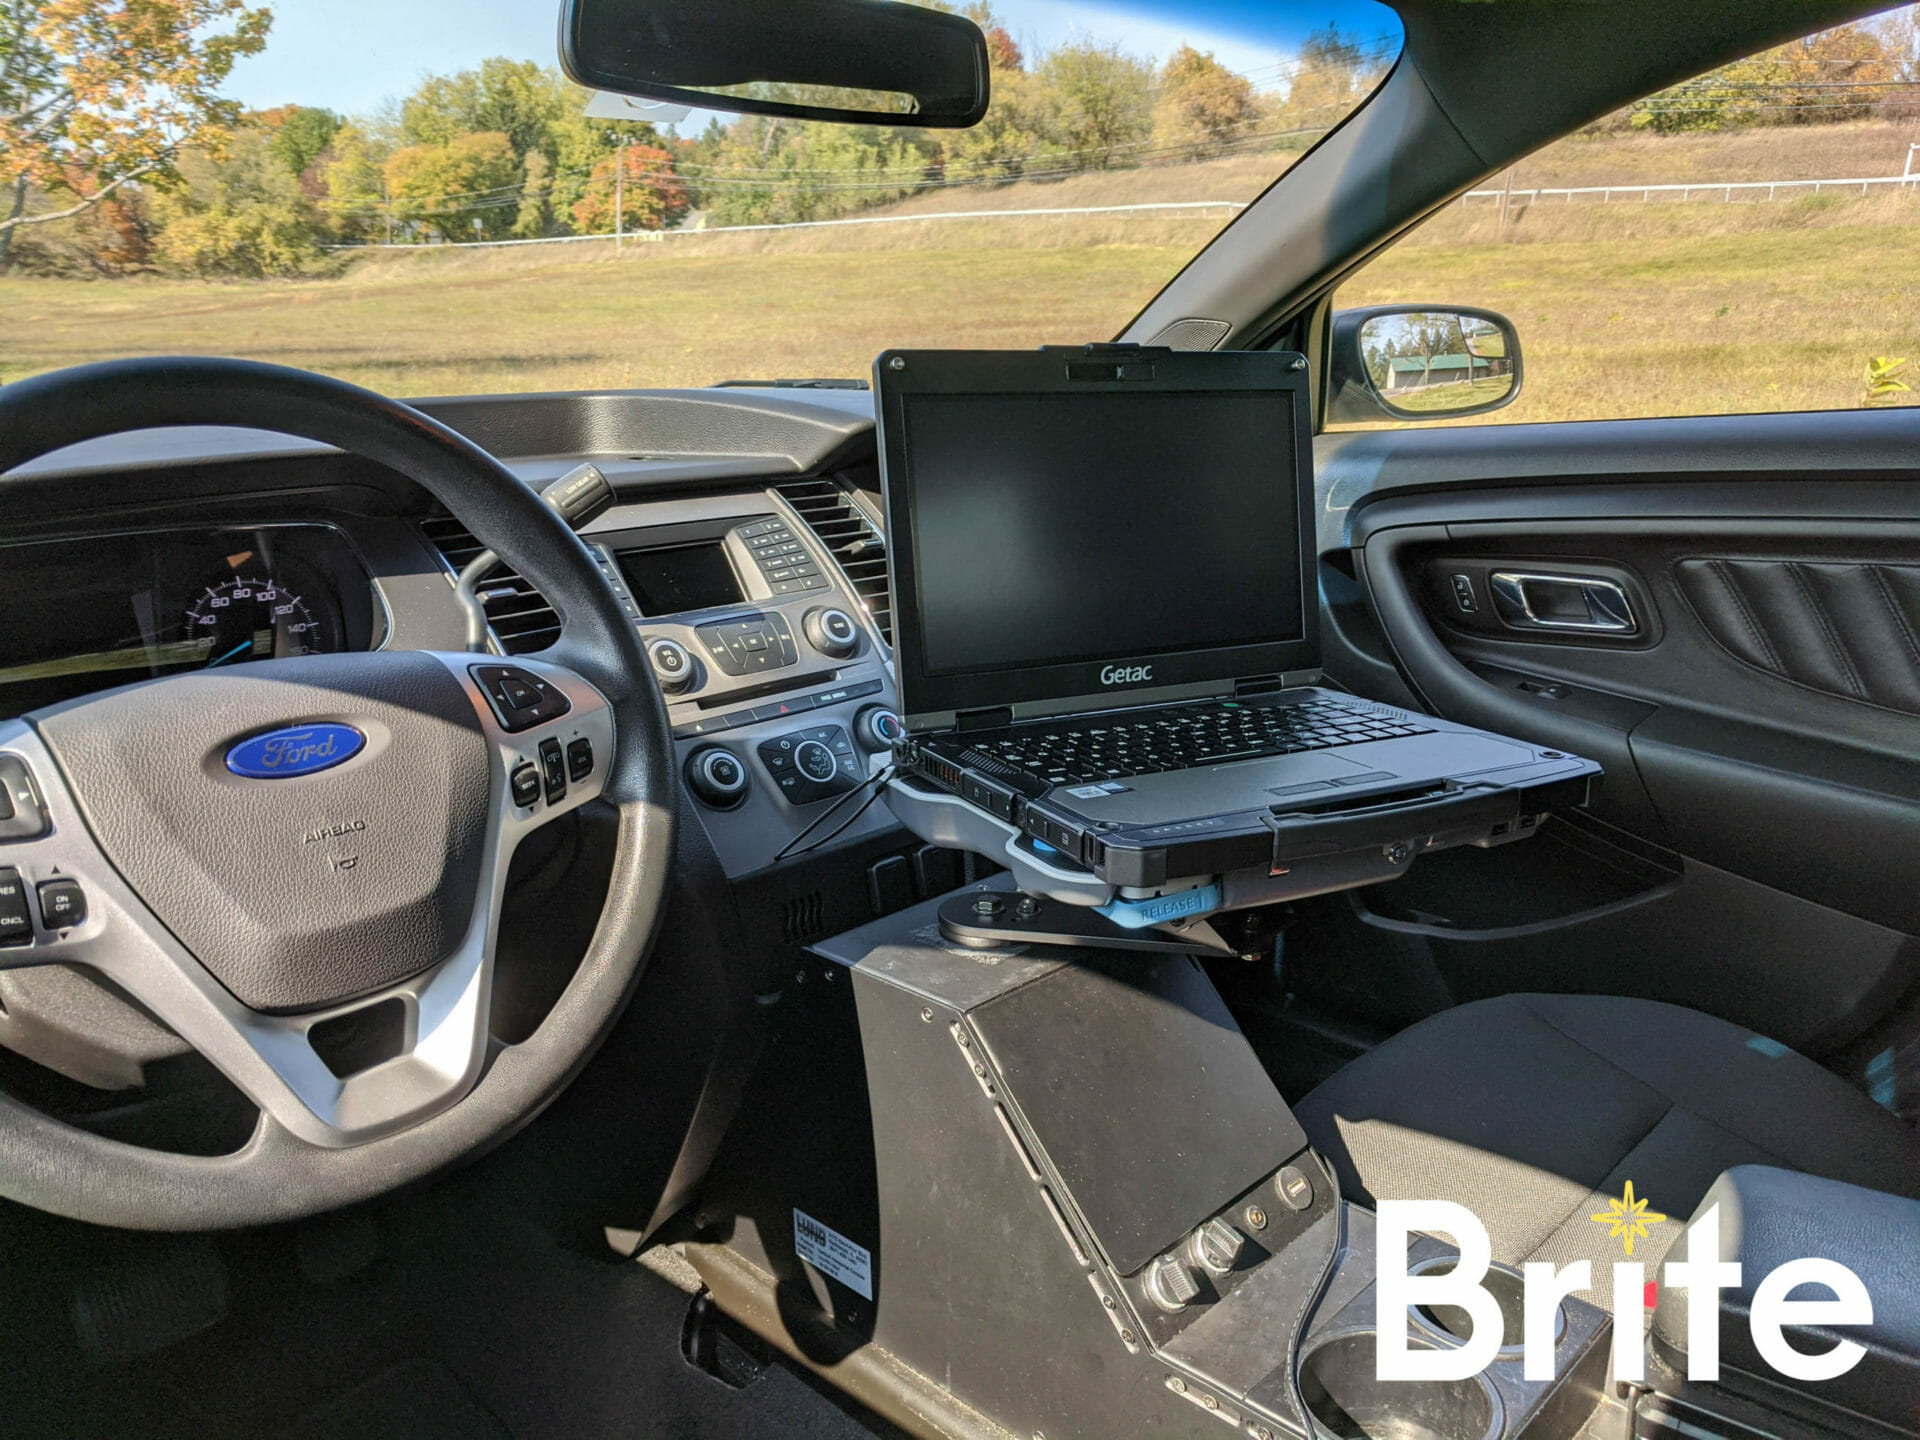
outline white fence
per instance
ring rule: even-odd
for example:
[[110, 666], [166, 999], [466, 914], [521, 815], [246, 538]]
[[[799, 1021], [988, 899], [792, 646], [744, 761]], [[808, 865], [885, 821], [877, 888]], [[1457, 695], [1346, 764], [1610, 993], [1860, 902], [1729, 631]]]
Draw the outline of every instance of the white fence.
[[937, 221], [1073, 216], [1107, 214], [1188, 212], [1202, 219], [1216, 213], [1229, 216], [1245, 208], [1246, 201], [1179, 201], [1100, 206], [1004, 209], [849, 217], [831, 220], [690, 228], [686, 229], [630, 231], [619, 237], [612, 232], [589, 235], [496, 241], [450, 242], [437, 245], [394, 243], [327, 247], [332, 249], [403, 250], [458, 248], [493, 248], [615, 240], [638, 243], [657, 243], [708, 235], [842, 227], [909, 224]]
[[[591, 242], [663, 243], [709, 235], [972, 220], [1132, 214], [1190, 215], [1196, 218], [1229, 217], [1246, 208], [1248, 201], [1204, 200], [1093, 206], [952, 211], [853, 217], [830, 220], [641, 231], [495, 241], [450, 242], [434, 245], [383, 243], [328, 247], [337, 250], [413, 250], [459, 248], [498, 248]], [[1920, 192], [1920, 171], [1901, 176], [1561, 187], [1494, 188], [1468, 192], [1460, 198], [1464, 205], [1475, 201], [1535, 203], [1557, 199], [1566, 203], [1609, 203], [1616, 200], [1693, 199], [1768, 201], [1787, 195], [1833, 193], [1867, 196], [1877, 188]]]
[[1567, 187], [1496, 188], [1472, 191], [1462, 197], [1463, 203], [1482, 200], [1497, 203], [1510, 194], [1512, 202], [1527, 203], [1556, 199], [1571, 203], [1607, 203], [1616, 199], [1650, 201], [1657, 197], [1686, 201], [1697, 197], [1728, 202], [1771, 200], [1787, 195], [1830, 193], [1868, 195], [1877, 187], [1920, 188], [1920, 173], [1884, 177], [1805, 179], [1734, 182], [1705, 182]]

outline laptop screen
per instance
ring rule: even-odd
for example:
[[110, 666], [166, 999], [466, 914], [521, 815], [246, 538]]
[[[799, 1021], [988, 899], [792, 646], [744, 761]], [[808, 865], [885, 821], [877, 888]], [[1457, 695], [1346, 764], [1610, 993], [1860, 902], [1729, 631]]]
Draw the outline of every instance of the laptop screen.
[[[1006, 367], [999, 386], [989, 370], [953, 355], [908, 354], [905, 371], [880, 368], [887, 494], [894, 563], [897, 665], [907, 715], [1223, 681], [1310, 663], [1311, 619], [1303, 575], [1301, 447], [1296, 385], [1264, 383], [1295, 375], [1262, 355], [1179, 355], [1159, 358], [1152, 382], [1075, 382], [1057, 353], [965, 356]], [[957, 365], [973, 389], [926, 383]]]

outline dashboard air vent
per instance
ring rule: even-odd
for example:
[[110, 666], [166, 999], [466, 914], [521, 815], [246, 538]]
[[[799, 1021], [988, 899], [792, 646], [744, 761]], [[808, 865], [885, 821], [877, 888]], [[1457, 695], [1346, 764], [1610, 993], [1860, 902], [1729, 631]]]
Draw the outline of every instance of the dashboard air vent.
[[890, 646], [892, 642], [887, 553], [884, 539], [836, 482], [827, 479], [807, 479], [777, 483], [773, 488], [793, 508], [830, 551]]
[[[561, 628], [559, 616], [539, 592], [504, 562], [482, 581], [478, 589], [492, 630], [505, 654], [523, 655], [547, 648], [558, 638]], [[446, 560], [455, 576], [483, 550], [482, 544], [452, 515], [437, 515], [420, 522], [424, 534]]]

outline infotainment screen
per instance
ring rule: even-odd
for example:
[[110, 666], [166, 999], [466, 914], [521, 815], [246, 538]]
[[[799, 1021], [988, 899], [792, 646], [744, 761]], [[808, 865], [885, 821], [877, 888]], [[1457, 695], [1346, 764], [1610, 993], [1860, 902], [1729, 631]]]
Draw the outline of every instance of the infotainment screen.
[[740, 603], [745, 597], [739, 580], [721, 542], [709, 542], [654, 549], [617, 551], [615, 558], [644, 617], [664, 617], [684, 612]]

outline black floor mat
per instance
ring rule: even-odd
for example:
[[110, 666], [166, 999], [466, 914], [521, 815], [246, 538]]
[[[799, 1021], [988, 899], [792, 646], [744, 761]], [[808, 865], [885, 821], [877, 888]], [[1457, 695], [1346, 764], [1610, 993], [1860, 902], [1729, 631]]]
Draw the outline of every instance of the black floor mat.
[[399, 1364], [372, 1380], [320, 1406], [283, 1433], [279, 1440], [511, 1440], [510, 1433], [488, 1414], [445, 1366], [434, 1361], [416, 1360]]
[[290, 1231], [228, 1236], [219, 1241], [231, 1283], [227, 1316], [199, 1335], [144, 1358], [109, 1363], [80, 1351], [59, 1277], [42, 1272], [34, 1300], [22, 1292], [23, 1268], [0, 1279], [0, 1429], [10, 1440], [142, 1436], [149, 1440], [355, 1440], [362, 1435], [424, 1440], [589, 1440], [602, 1436], [703, 1440], [873, 1440], [873, 1432], [793, 1372], [775, 1365], [743, 1389], [733, 1389], [683, 1360], [679, 1339], [690, 1301], [685, 1292], [638, 1264], [566, 1248], [490, 1193], [482, 1175], [472, 1172], [380, 1212], [378, 1256], [355, 1273], [321, 1283], [305, 1275]]

